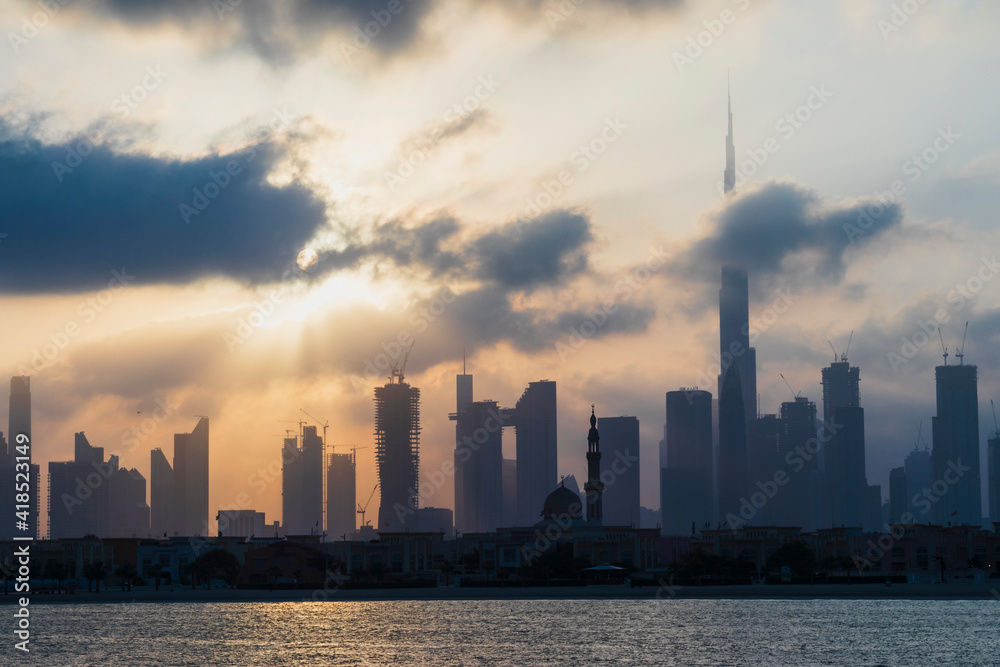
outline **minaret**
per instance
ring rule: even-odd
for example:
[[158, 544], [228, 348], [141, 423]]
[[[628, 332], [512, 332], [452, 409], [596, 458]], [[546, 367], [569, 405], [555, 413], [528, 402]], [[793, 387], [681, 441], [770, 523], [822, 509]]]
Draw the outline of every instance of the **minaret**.
[[588, 435], [588, 449], [587, 453], [588, 471], [588, 480], [584, 487], [587, 500], [587, 521], [600, 524], [603, 518], [602, 497], [604, 486], [600, 479], [600, 462], [601, 456], [599, 446], [599, 435], [596, 425], [597, 419], [594, 413], [594, 407], [592, 404], [592, 414], [590, 420], [591, 425]]
[[728, 134], [726, 140], [726, 166], [724, 174], [724, 191], [726, 195], [734, 190], [736, 178], [735, 169], [735, 149], [733, 139], [733, 117], [731, 105], [731, 95], [729, 89], [728, 73], [727, 75], [728, 122]]

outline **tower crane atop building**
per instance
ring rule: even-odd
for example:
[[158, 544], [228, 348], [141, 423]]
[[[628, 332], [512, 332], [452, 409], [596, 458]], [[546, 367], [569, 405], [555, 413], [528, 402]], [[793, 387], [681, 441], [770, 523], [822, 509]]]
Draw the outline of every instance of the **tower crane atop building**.
[[968, 320], [965, 324], [965, 328], [961, 347], [955, 355], [959, 360], [960, 365], [963, 365], [964, 353], [964, 346], [966, 341], [969, 323]]
[[300, 411], [314, 421], [317, 425], [322, 427], [323, 431], [323, 437], [324, 449], [326, 445], [326, 436], [327, 430], [329, 426], [329, 420], [324, 421], [326, 422], [321, 423], [319, 419], [316, 418], [304, 410], [305, 409], [300, 408]]
[[410, 354], [416, 341], [414, 339], [408, 349], [401, 364], [392, 366], [389, 378], [390, 384], [394, 383], [401, 384], [405, 377], [405, 368]]
[[938, 327], [939, 337], [943, 353], [944, 366], [947, 366], [948, 351], [943, 342], [943, 335], [940, 327]]
[[380, 484], [376, 483], [372, 490], [370, 495], [363, 507], [359, 502], [357, 506], [358, 506], [357, 513], [361, 514], [362, 520], [362, 527], [369, 525], [370, 523], [365, 520], [365, 515], [368, 507], [379, 485]]

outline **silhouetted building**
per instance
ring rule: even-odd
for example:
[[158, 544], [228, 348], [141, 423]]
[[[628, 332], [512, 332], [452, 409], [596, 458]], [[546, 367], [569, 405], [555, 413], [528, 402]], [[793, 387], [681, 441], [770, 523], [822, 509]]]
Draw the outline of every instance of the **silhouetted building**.
[[216, 517], [218, 524], [218, 536], [223, 537], [261, 538], [266, 536], [266, 522], [265, 513], [249, 509], [245, 510], [221, 510]]
[[909, 512], [909, 499], [907, 487], [907, 481], [904, 466], [891, 469], [889, 477], [890, 490], [889, 493], [889, 523], [902, 523], [902, 517]]
[[305, 518], [303, 489], [302, 485], [303, 467], [302, 451], [298, 444], [298, 437], [284, 437], [281, 454], [282, 464], [282, 527], [286, 535], [309, 535], [309, 524]]
[[720, 307], [720, 367], [718, 416], [719, 420], [719, 449], [717, 478], [719, 502], [718, 512], [722, 516], [737, 512], [742, 501], [747, 495], [749, 471], [747, 457], [748, 424], [757, 416], [756, 395], [756, 351], [749, 344], [749, 286], [747, 270], [725, 265], [721, 270]]
[[587, 504], [587, 521], [600, 525], [603, 521], [603, 497], [604, 485], [600, 478], [601, 468], [601, 454], [599, 442], [599, 433], [596, 425], [597, 419], [594, 413], [594, 408], [592, 405], [592, 414], [590, 420], [591, 425], [588, 434], [588, 448], [586, 457], [588, 465], [588, 480], [584, 486]]
[[114, 469], [108, 480], [109, 492], [109, 525], [107, 533], [103, 536], [113, 538], [150, 537], [150, 508], [146, 501], [146, 480], [136, 468], [129, 469], [117, 467], [117, 456], [110, 457]]
[[305, 523], [309, 534], [322, 534], [324, 527], [323, 515], [324, 509], [323, 477], [324, 455], [324, 444], [322, 438], [318, 435], [316, 426], [309, 425], [302, 428], [302, 475], [301, 479], [302, 491], [302, 503], [300, 520]]
[[445, 539], [450, 539], [454, 537], [454, 523], [452, 510], [447, 508], [425, 507], [418, 509], [415, 514], [416, 526], [412, 532], [416, 532], [435, 533], [439, 532], [444, 534]]
[[604, 483], [603, 496], [603, 520], [605, 525], [640, 527], [640, 424], [635, 416], [620, 416], [599, 418], [598, 425], [604, 444], [604, 455], [601, 460], [600, 480]]
[[176, 513], [175, 487], [174, 472], [161, 449], [157, 448], [151, 450], [150, 487], [150, 516], [151, 532], [155, 537], [172, 536], [179, 534]]
[[138, 471], [119, 468], [119, 459], [114, 454], [104, 461], [104, 448], [91, 446], [84, 433], [75, 433], [73, 462], [49, 462], [49, 539], [76, 538], [92, 535], [102, 538], [129, 537], [148, 537], [150, 528], [150, 511], [146, 501], [146, 481]]
[[824, 422], [821, 434], [828, 440], [821, 449], [820, 456], [827, 499], [823, 511], [822, 526], [858, 526], [863, 524], [868, 495], [865, 465], [865, 441], [864, 412], [860, 405], [860, 368], [850, 366], [845, 353], [822, 370]]
[[798, 396], [791, 402], [784, 402], [781, 406], [782, 433], [779, 442], [779, 458], [767, 479], [773, 480], [775, 473], [780, 470], [785, 471], [788, 476], [788, 483], [780, 488], [775, 498], [779, 511], [777, 515], [778, 525], [797, 526], [809, 531], [818, 527], [820, 497], [814, 493], [819, 475], [819, 462], [808, 442], [817, 435], [817, 405], [806, 397]]
[[401, 371], [394, 370], [389, 382], [382, 387], [375, 388], [375, 420], [376, 460], [380, 493], [380, 504], [378, 516], [378, 530], [401, 531], [406, 516], [419, 506], [419, 474], [420, 390], [404, 382], [404, 377]]
[[735, 152], [733, 126], [733, 118], [731, 102], [731, 97], [728, 93], [728, 81], [727, 83], [728, 127], [728, 133], [726, 139], [726, 167], [724, 173], [724, 193], [728, 194], [734, 190], [736, 178], [735, 167]]
[[939, 495], [934, 507], [937, 522], [943, 524], [980, 526], [982, 521], [977, 376], [977, 367], [973, 365], [936, 366], [936, 399], [937, 415], [932, 418], [932, 460], [935, 484], [939, 481], [947, 485], [947, 491]]
[[508, 526], [515, 525], [516, 521], [517, 491], [517, 463], [516, 459], [511, 459], [503, 458], [502, 463], [502, 513], [501, 525]]
[[209, 536], [209, 519], [208, 503], [209, 487], [209, 419], [202, 416], [191, 433], [174, 435], [173, 465], [177, 528], [182, 536]]
[[881, 485], [868, 485], [866, 491], [861, 524], [865, 531], [877, 531], [882, 524], [882, 501]]
[[457, 417], [459, 444], [454, 453], [456, 485], [455, 512], [456, 530], [463, 533], [476, 533], [493, 531], [503, 523], [503, 481], [502, 426], [505, 418], [500, 414], [496, 401], [471, 401]]
[[712, 395], [707, 390], [683, 389], [666, 393], [666, 415], [660, 479], [661, 529], [665, 535], [684, 535], [690, 533], [692, 524], [699, 528], [714, 521], [713, 494], [713, 456]]
[[747, 455], [747, 431], [744, 413], [744, 406], [740, 376], [737, 365], [733, 364], [727, 369], [723, 380], [719, 402], [719, 452], [718, 477], [719, 515], [724, 518], [730, 515], [738, 515], [741, 504], [747, 495], [748, 466]]
[[989, 518], [991, 522], [1000, 524], [1000, 432], [996, 436], [988, 441], [987, 457], [988, 461], [988, 486]]
[[345, 454], [329, 453], [329, 459], [327, 477], [327, 529], [328, 539], [334, 540], [341, 539], [343, 535], [350, 536], [356, 529], [357, 520], [356, 477], [356, 462], [353, 455]]
[[[775, 496], [762, 495], [761, 485], [766, 486], [772, 482], [776, 471], [783, 468], [781, 447], [785, 428], [784, 421], [773, 414], [764, 414], [749, 422], [747, 440], [749, 481], [747, 498], [753, 511], [750, 520], [744, 519], [751, 525], [798, 525], [790, 522], [788, 508], [790, 495], [785, 487], [775, 487]], [[745, 505], [741, 500], [740, 509], [744, 509]], [[750, 514], [751, 510], [747, 509], [745, 513]], [[742, 519], [744, 515], [736, 514]]]
[[[32, 436], [30, 380], [29, 376], [13, 376], [10, 381], [8, 442], [0, 449], [0, 516], [8, 517], [0, 522], [0, 539], [9, 539], [15, 536], [40, 538], [39, 525], [40, 499], [42, 494], [40, 485], [41, 481], [39, 464], [32, 463], [36, 446]], [[29, 476], [28, 503], [16, 503], [17, 483], [23, 482], [23, 477], [17, 480], [17, 474], [26, 472]], [[29, 506], [27, 512], [15, 506], [24, 504]], [[29, 465], [26, 471], [23, 466], [24, 462]], [[19, 523], [24, 516], [24, 524]], [[22, 464], [21, 468], [16, 467], [18, 463]]]
[[530, 383], [516, 403], [513, 417], [515, 429], [517, 472], [517, 499], [516, 522], [520, 525], [532, 525], [537, 519], [538, 508], [542, 506], [546, 497], [558, 482], [557, 453], [557, 386], [555, 381], [542, 380]]
[[933, 467], [930, 451], [925, 449], [913, 449], [904, 460], [904, 469], [907, 483], [908, 503], [908, 508], [919, 523], [925, 523], [933, 520], [926, 502], [917, 502], [922, 495], [925, 489], [929, 492], [933, 482]]

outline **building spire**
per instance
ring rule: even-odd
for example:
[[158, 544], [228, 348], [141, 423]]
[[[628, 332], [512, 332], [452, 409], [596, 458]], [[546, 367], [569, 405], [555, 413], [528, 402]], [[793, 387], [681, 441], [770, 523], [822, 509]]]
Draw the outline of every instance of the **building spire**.
[[728, 194], [734, 190], [736, 178], [735, 169], [735, 149], [733, 139], [733, 116], [732, 112], [729, 74], [727, 69], [727, 93], [728, 115], [728, 134], [726, 138], [726, 167], [724, 173], [724, 193]]
[[588, 480], [584, 486], [587, 500], [587, 521], [600, 525], [603, 519], [603, 509], [602, 496], [604, 485], [600, 478], [600, 465], [601, 455], [599, 447], [599, 435], [597, 427], [597, 419], [592, 404], [592, 413], [590, 420], [591, 426], [588, 433], [588, 450], [586, 455], [588, 466]]

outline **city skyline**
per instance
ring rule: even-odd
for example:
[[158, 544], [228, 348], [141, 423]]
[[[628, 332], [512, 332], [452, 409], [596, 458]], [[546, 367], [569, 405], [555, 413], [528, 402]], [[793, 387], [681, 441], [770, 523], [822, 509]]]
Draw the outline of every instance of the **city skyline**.
[[[339, 425], [334, 445], [370, 445], [371, 392], [416, 337], [407, 377], [422, 389], [423, 415], [450, 413], [450, 384], [464, 346], [481, 395], [515, 397], [528, 381], [546, 377], [561, 381], [561, 406], [606, 405], [605, 415], [637, 415], [644, 460], [657, 460], [663, 392], [696, 385], [717, 393], [713, 368], [717, 267], [740, 253], [750, 266], [749, 317], [757, 326], [759, 413], [777, 414], [789, 395], [779, 373], [812, 402], [820, 401], [817, 369], [828, 363], [827, 340], [843, 349], [852, 330], [851, 362], [865, 374], [866, 476], [888, 498], [889, 474], [912, 449], [921, 420], [928, 443], [936, 396], [930, 378], [940, 358], [938, 325], [951, 352], [960, 345], [963, 322], [969, 320], [968, 359], [979, 367], [980, 440], [991, 435], [988, 398], [1000, 396], [997, 362], [989, 353], [1000, 321], [992, 248], [1000, 246], [991, 225], [998, 130], [975, 110], [981, 93], [971, 75], [985, 60], [962, 50], [928, 75], [951, 95], [927, 101], [909, 73], [929, 62], [921, 49], [937, 20], [955, 22], [974, 35], [997, 9], [926, 8], [889, 40], [876, 27], [879, 10], [846, 3], [821, 10], [829, 25], [859, 38], [848, 59], [869, 57], [883, 64], [899, 84], [874, 111], [868, 101], [881, 79], [855, 67], [849, 78], [828, 59], [787, 66], [780, 82], [761, 75], [790, 51], [741, 58], [761, 36], [777, 34], [802, 11], [781, 3], [747, 12], [692, 64], [670, 70], [708, 17], [695, 10], [649, 14], [627, 57], [647, 56], [677, 75], [639, 95], [631, 77], [596, 78], [593, 86], [621, 106], [593, 102], [593, 90], [565, 86], [545, 110], [528, 93], [565, 65], [581, 35], [596, 38], [581, 8], [581, 34], [551, 32], [547, 22], [491, 27], [489, 37], [514, 54], [552, 39], [553, 53], [542, 72], [498, 60], [450, 69], [411, 110], [388, 121], [340, 110], [324, 92], [302, 103], [300, 76], [318, 61], [309, 52], [287, 64], [290, 84], [250, 77], [232, 96], [260, 113], [248, 119], [227, 103], [218, 103], [218, 118], [193, 122], [163, 105], [171, 86], [205, 89], [188, 65], [201, 62], [168, 27], [148, 17], [163, 45], [107, 41], [100, 53], [116, 61], [103, 85], [80, 95], [72, 114], [56, 99], [22, 86], [28, 75], [64, 83], [43, 61], [27, 60], [2, 83], [26, 107], [53, 111], [33, 124], [4, 121], [9, 148], [34, 138], [46, 174], [106, 110], [107, 100], [148, 83], [98, 151], [44, 185], [63, 201], [79, 201], [78, 181], [113, 173], [126, 157], [108, 138], [141, 136], [134, 121], [150, 123], [160, 134], [137, 141], [131, 158], [146, 166], [160, 153], [181, 157], [184, 186], [201, 187], [260, 136], [243, 130], [245, 122], [275, 141], [257, 145], [275, 182], [301, 184], [282, 201], [281, 213], [300, 225], [272, 263], [250, 247], [260, 272], [208, 252], [233, 219], [227, 191], [188, 221], [168, 202], [190, 261], [179, 274], [101, 233], [87, 262], [74, 265], [61, 246], [35, 253], [33, 227], [10, 220], [0, 250], [5, 266], [3, 316], [18, 322], [0, 359], [11, 375], [27, 369], [35, 389], [37, 462], [72, 460], [73, 434], [80, 431], [151, 480], [147, 452], [190, 428], [191, 414], [213, 414], [210, 514], [232, 502], [274, 460], [274, 423], [306, 409]], [[425, 418], [421, 468], [436, 470], [453, 456], [448, 420]], [[371, 72], [375, 103], [390, 101], [410, 65], [379, 66], [373, 47], [359, 62]], [[574, 456], [574, 410], [558, 413], [560, 473], [586, 480], [585, 465]], [[79, 35], [81, 15], [67, 13], [22, 48], [31, 49]], [[303, 146], [303, 135], [319, 146], [329, 125], [345, 132], [332, 168]], [[429, 146], [427, 162], [391, 188], [386, 182], [410, 146]], [[658, 507], [659, 470], [641, 469], [642, 506]], [[733, 143], [734, 192], [720, 200], [720, 188], [727, 136]], [[358, 494], [376, 483], [373, 450], [358, 459]], [[280, 484], [269, 482], [256, 509], [280, 516]], [[573, 181], [554, 196], [544, 188], [565, 165]], [[283, 159], [299, 155], [307, 169], [296, 182]], [[145, 60], [155, 75], [126, 68], [124, 54]], [[463, 120], [446, 139], [428, 145], [424, 137]], [[431, 504], [446, 507], [455, 494], [448, 481]], [[461, 39], [447, 51], [456, 64], [472, 45]], [[897, 179], [903, 187], [894, 204], [878, 203]], [[461, 157], [484, 165], [462, 182]], [[342, 156], [362, 174], [356, 181], [343, 176]], [[358, 82], [332, 74], [342, 91], [355, 91]], [[19, 257], [34, 253], [37, 270], [18, 268]], [[579, 146], [600, 139], [602, 154], [578, 152]], [[512, 131], [533, 110], [527, 138]], [[788, 243], [747, 243], [750, 232]], [[604, 65], [618, 71], [627, 55], [618, 54]], [[623, 9], [616, 30], [636, 19]], [[498, 141], [514, 140], [512, 152], [497, 151]], [[246, 66], [219, 61], [217, 73]], [[540, 192], [554, 201], [534, 211]], [[602, 312], [601, 300], [612, 299], [615, 313]], [[847, 122], [863, 109], [865, 125]], [[668, 147], [687, 159], [664, 159]], [[768, 226], [758, 212], [777, 212]], [[39, 230], [51, 223], [26, 216]], [[368, 143], [384, 126], [386, 139]]]

